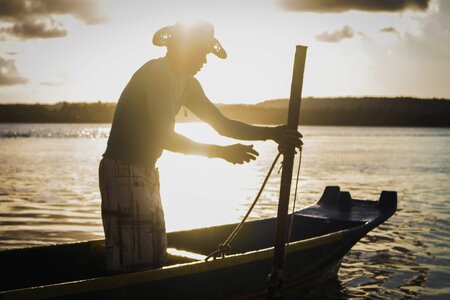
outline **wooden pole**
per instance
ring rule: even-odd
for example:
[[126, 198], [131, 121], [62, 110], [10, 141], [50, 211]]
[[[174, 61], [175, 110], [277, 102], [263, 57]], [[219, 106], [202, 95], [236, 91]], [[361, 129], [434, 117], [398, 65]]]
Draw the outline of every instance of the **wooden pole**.
[[[295, 150], [295, 145], [289, 144], [285, 148], [283, 156], [283, 164], [278, 207], [274, 253], [272, 270], [269, 276], [268, 288], [267, 295], [269, 299], [283, 299], [283, 292], [282, 288], [284, 268], [286, 239], [288, 224], [288, 211], [290, 194]], [[302, 93], [303, 79], [307, 47], [305, 46], [297, 45], [296, 48], [291, 88], [287, 125], [289, 129], [297, 130], [299, 122], [299, 117]]]

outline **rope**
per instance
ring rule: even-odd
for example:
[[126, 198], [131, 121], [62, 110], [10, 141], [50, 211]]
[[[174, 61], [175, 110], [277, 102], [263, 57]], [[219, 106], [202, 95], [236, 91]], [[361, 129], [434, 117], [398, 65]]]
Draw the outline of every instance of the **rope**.
[[288, 248], [290, 244], [292, 230], [293, 226], [295, 209], [297, 197], [298, 187], [299, 178], [301, 165], [302, 153], [302, 149], [300, 146], [299, 153], [298, 166], [297, 170], [296, 179], [296, 183], [294, 195], [292, 210], [289, 227], [287, 242], [287, 244], [285, 248], [285, 253], [284, 258], [285, 256], [285, 263], [286, 261]]
[[205, 261], [211, 258], [216, 259], [219, 257], [224, 258], [226, 254], [228, 254], [231, 250], [230, 244], [232, 241], [242, 228], [247, 219], [260, 197], [277, 162], [282, 153], [278, 152], [270, 168], [258, 193], [243, 219], [241, 221], [235, 228], [225, 241], [224, 243], [218, 245], [218, 249], [208, 255], [205, 259]]

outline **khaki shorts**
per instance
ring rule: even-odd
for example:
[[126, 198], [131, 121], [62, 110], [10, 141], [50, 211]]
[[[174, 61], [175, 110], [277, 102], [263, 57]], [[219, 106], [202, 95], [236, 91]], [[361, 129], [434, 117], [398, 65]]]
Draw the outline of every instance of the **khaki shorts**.
[[167, 241], [164, 216], [160, 195], [159, 173], [157, 168], [149, 168], [124, 161], [103, 158], [100, 163], [99, 170], [99, 182], [102, 201], [101, 208], [103, 225], [105, 234], [106, 260], [107, 271], [124, 272], [137, 271], [161, 267], [167, 260]]

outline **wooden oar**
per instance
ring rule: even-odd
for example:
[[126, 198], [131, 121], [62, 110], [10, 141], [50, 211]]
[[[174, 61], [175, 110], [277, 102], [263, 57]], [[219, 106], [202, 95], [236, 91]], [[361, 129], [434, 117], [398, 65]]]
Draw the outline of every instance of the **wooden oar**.
[[[286, 144], [283, 153], [283, 164], [278, 207], [273, 266], [269, 278], [267, 295], [269, 299], [283, 299], [283, 280], [285, 256], [286, 235], [288, 224], [288, 211], [294, 160], [295, 152], [295, 145], [291, 144]], [[306, 46], [297, 45], [296, 48], [290, 97], [287, 125], [288, 129], [297, 130], [299, 122], [299, 118], [301, 99], [302, 95], [303, 77], [306, 58]]]

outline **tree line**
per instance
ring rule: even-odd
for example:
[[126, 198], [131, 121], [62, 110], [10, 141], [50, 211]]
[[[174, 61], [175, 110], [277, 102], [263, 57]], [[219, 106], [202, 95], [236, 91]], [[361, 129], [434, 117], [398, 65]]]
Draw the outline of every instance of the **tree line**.
[[[334, 125], [357, 126], [401, 126], [450, 127], [450, 100], [442, 99], [422, 99], [403, 97], [391, 98], [373, 97], [353, 98], [349, 97], [333, 98], [310, 98], [302, 99], [300, 118], [300, 125]], [[112, 121], [115, 108], [115, 104], [98, 102], [94, 103], [81, 103], [63, 102], [51, 105], [35, 104], [0, 104], [0, 122], [5, 123], [13, 122], [18, 123], [108, 123]], [[231, 118], [251, 123], [266, 124], [281, 124], [287, 121], [288, 99], [276, 99], [253, 104], [218, 104], [219, 109], [227, 116]], [[177, 121], [186, 122], [198, 120], [193, 113], [182, 108], [177, 117]]]

